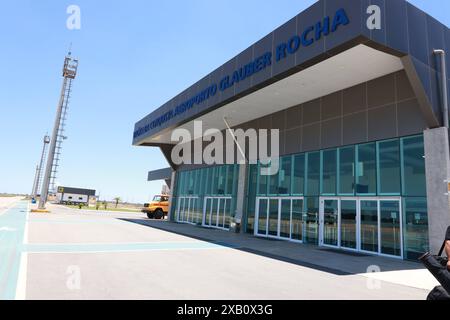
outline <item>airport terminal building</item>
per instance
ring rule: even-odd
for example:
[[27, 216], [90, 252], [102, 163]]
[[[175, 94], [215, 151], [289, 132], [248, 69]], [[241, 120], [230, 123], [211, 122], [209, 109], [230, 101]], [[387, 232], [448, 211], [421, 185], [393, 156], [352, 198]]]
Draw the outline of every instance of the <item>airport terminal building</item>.
[[[413, 260], [426, 251], [438, 251], [450, 222], [449, 188], [450, 164], [447, 98], [450, 94], [450, 29], [404, 0], [320, 0], [135, 124], [133, 144], [137, 146], [159, 147], [171, 165], [171, 169], [149, 172], [149, 179], [170, 179], [172, 193], [170, 219], [176, 222], [234, 231], [238, 225], [241, 231], [261, 237], [278, 239], [364, 253]], [[178, 141], [172, 141], [173, 130], [181, 128], [193, 133], [193, 145], [199, 137], [194, 134], [194, 121], [202, 121], [204, 130], [215, 128], [230, 136], [230, 129], [279, 129], [279, 171], [273, 175], [262, 175], [263, 159], [252, 159], [245, 149], [248, 162], [223, 165], [193, 164], [178, 164], [170, 156]], [[444, 70], [442, 62], [448, 62]]]

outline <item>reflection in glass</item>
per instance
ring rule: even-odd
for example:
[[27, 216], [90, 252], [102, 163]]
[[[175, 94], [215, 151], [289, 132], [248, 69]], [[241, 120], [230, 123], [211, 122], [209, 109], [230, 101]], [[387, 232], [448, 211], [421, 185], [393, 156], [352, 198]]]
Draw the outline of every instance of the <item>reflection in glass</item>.
[[287, 195], [291, 194], [291, 184], [292, 162], [292, 158], [293, 157], [289, 156], [287, 157], [283, 157], [281, 160], [279, 176], [278, 194]]
[[218, 227], [223, 228], [224, 228], [225, 214], [225, 199], [219, 199], [219, 203], [218, 220]]
[[307, 153], [307, 187], [306, 191], [308, 196], [318, 196], [320, 192], [320, 152], [313, 153]]
[[225, 223], [224, 227], [227, 229], [231, 228], [230, 227], [231, 217], [231, 199], [225, 199]]
[[325, 200], [324, 203], [323, 237], [324, 245], [338, 246], [338, 200]]
[[290, 198], [289, 200], [282, 199], [281, 202], [280, 226], [280, 237], [285, 238], [290, 238], [290, 231], [291, 225], [290, 227], [291, 219], [291, 202]]
[[267, 235], [267, 219], [268, 207], [268, 203], [267, 199], [260, 199], [259, 203], [258, 230], [258, 234], [263, 235]]
[[424, 147], [423, 136], [417, 136], [419, 137], [406, 138], [402, 139], [403, 151], [403, 190], [403, 196], [413, 196], [426, 197], [426, 187], [425, 170]]
[[340, 163], [339, 170], [339, 194], [354, 195], [355, 189], [354, 191], [355, 181], [355, 147], [348, 147], [339, 149], [339, 165]]
[[378, 201], [361, 201], [361, 224], [360, 222], [361, 228], [361, 250], [371, 252], [377, 253], [379, 251], [378, 248]]
[[234, 185], [235, 181], [237, 181], [236, 173], [237, 169], [237, 166], [233, 165], [231, 165], [227, 167], [227, 172], [226, 181], [227, 179], [226, 186], [226, 190], [225, 194], [231, 196], [233, 193]]
[[397, 256], [401, 256], [401, 242], [400, 235], [401, 237], [400, 226], [400, 210], [398, 201], [380, 201], [380, 210], [381, 232], [381, 253], [384, 254]]
[[377, 178], [376, 173], [376, 143], [369, 143], [371, 144], [360, 145], [357, 147], [358, 153], [358, 162], [356, 166], [357, 190], [357, 194], [376, 194], [376, 182]]
[[305, 198], [306, 204], [306, 215], [304, 220], [305, 222], [305, 239], [307, 243], [314, 244], [318, 245], [318, 226], [319, 204], [319, 197], [309, 197]]
[[[258, 195], [267, 195], [268, 181], [269, 176], [267, 175], [263, 175], [259, 174], [259, 182], [258, 191]], [[259, 172], [260, 173], [261, 168], [265, 168], [264, 167], [263, 165], [260, 165]]]
[[293, 188], [292, 193], [295, 195], [303, 195], [304, 191], [305, 171], [305, 154], [300, 154], [302, 155], [298, 155], [294, 156], [294, 162], [293, 183]]
[[381, 142], [378, 144], [379, 154], [379, 190], [381, 194], [391, 194], [399, 195], [401, 191], [400, 188], [400, 153], [399, 140], [390, 140], [392, 141]]
[[303, 211], [303, 200], [293, 200], [292, 203], [292, 239], [302, 241], [303, 239], [302, 235], [303, 233], [303, 217], [302, 219]]
[[211, 209], [212, 203], [212, 199], [208, 198], [206, 201], [205, 212], [205, 225], [210, 225]]
[[341, 246], [345, 248], [353, 249], [357, 249], [357, 202], [354, 200], [342, 200], [341, 203]]
[[405, 254], [406, 258], [412, 260], [416, 260], [425, 253], [430, 251], [429, 245], [428, 226], [428, 215], [427, 202], [426, 198], [407, 198], [404, 200], [405, 206], [404, 205], [405, 216], [404, 228]]
[[279, 202], [278, 199], [270, 199], [269, 210], [269, 235], [274, 236], [278, 236], [278, 226], [279, 210], [278, 206]]
[[217, 226], [218, 222], [218, 200], [217, 198], [213, 198], [212, 205], [211, 218], [211, 222], [210, 226]]

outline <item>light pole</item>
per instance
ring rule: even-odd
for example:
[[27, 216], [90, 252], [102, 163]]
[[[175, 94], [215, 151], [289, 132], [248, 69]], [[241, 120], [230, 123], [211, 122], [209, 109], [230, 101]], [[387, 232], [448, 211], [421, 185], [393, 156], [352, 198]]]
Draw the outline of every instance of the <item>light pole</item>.
[[70, 51], [69, 53], [65, 58], [63, 70], [63, 81], [60, 98], [57, 108], [56, 116], [49, 151], [45, 174], [43, 182], [41, 195], [39, 203], [39, 210], [44, 210], [48, 198], [50, 182], [56, 172], [54, 165], [60, 155], [56, 153], [56, 149], [60, 147], [63, 136], [61, 131], [61, 127], [64, 127], [64, 123], [67, 110], [70, 99], [72, 85], [72, 81], [76, 78], [78, 66], [78, 60], [71, 57]]

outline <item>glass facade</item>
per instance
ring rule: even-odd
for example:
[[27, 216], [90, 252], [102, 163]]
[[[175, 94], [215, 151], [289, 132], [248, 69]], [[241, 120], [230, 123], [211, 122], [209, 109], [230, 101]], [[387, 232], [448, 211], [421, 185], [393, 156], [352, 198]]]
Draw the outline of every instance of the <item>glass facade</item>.
[[[400, 138], [287, 156], [281, 158], [279, 174], [271, 177], [261, 176], [258, 164], [250, 166], [248, 192], [246, 201], [247, 217], [246, 232], [254, 233], [256, 199], [265, 197], [270, 198], [260, 205], [264, 206], [267, 214], [259, 219], [267, 225], [260, 225], [264, 234], [276, 234], [275, 230], [270, 230], [271, 222], [274, 226], [278, 213], [275, 209], [271, 210], [270, 197], [301, 197], [302, 209], [291, 210], [291, 239], [313, 244], [318, 244], [320, 240], [320, 199], [339, 198], [340, 221], [336, 219], [336, 203], [331, 200], [324, 204], [324, 219], [323, 236], [324, 244], [328, 243], [334, 245], [339, 241], [340, 247], [394, 256], [399, 256], [402, 252], [405, 259], [414, 259], [428, 250], [428, 219], [426, 195], [425, 165], [423, 135]], [[282, 207], [278, 218], [280, 222], [280, 238], [286, 238], [287, 202]], [[391, 197], [396, 201], [388, 201]]]
[[[286, 156], [280, 157], [280, 170], [275, 176], [261, 176], [261, 164], [249, 165], [243, 225], [246, 232], [315, 244], [329, 245], [347, 249], [415, 259], [428, 250], [428, 222], [423, 135], [419, 135]], [[178, 172], [172, 210], [174, 219], [184, 222], [228, 229], [235, 212], [239, 165], [228, 165]]]
[[226, 165], [222, 166], [212, 167], [186, 171], [181, 171], [177, 173], [175, 193], [172, 202], [172, 219], [175, 221], [200, 225], [223, 229], [229, 229], [233, 217], [235, 213], [238, 176], [238, 165]]

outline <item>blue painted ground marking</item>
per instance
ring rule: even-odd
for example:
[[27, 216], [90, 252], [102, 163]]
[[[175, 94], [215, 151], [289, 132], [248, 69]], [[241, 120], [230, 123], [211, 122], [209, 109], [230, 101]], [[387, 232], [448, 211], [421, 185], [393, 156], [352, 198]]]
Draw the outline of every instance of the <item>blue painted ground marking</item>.
[[28, 205], [27, 201], [21, 201], [11, 208], [7, 210], [4, 214], [0, 215], [0, 300], [11, 300], [15, 299], [16, 289], [18, 279], [21, 255], [23, 247], [23, 239], [27, 215]]

